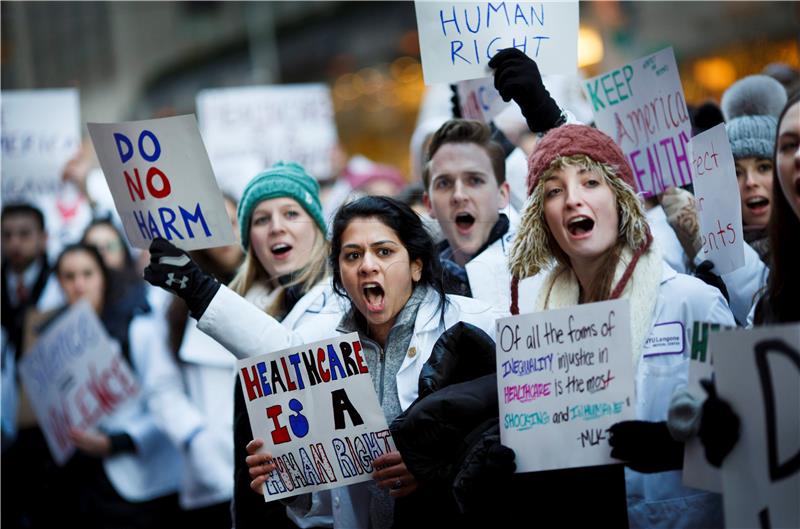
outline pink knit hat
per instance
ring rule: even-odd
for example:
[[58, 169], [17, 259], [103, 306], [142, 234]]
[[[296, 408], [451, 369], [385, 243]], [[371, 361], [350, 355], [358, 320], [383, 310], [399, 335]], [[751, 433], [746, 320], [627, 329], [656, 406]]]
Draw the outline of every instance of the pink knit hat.
[[597, 129], [583, 125], [569, 124], [551, 130], [539, 141], [530, 157], [528, 167], [528, 195], [532, 194], [541, 174], [548, 169], [552, 162], [561, 157], [583, 154], [614, 169], [617, 176], [634, 189], [636, 188], [631, 168], [619, 146], [609, 136]]
[[583, 125], [565, 125], [549, 131], [539, 142], [528, 160], [528, 202], [525, 207], [511, 252], [509, 262], [512, 274], [511, 289], [511, 314], [518, 314], [518, 284], [520, 280], [538, 273], [554, 258], [549, 245], [548, 232], [543, 213], [543, 205], [532, 198], [542, 175], [559, 159], [576, 155], [584, 155], [605, 166], [609, 173], [621, 181], [612, 186], [621, 212], [620, 232], [626, 239], [634, 253], [624, 273], [611, 292], [610, 299], [615, 299], [621, 295], [641, 255], [648, 250], [652, 242], [652, 238], [641, 203], [636, 195], [632, 170], [620, 148], [610, 137], [597, 129]]

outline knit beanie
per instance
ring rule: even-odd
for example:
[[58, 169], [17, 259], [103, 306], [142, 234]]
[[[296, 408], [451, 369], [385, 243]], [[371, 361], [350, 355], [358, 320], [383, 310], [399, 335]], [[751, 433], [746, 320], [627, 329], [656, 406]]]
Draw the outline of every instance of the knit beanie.
[[612, 186], [620, 212], [619, 230], [633, 251], [633, 257], [616, 286], [612, 289], [611, 300], [619, 297], [633, 272], [639, 258], [650, 246], [652, 238], [641, 203], [634, 190], [635, 186], [632, 170], [619, 146], [607, 135], [597, 129], [583, 125], [570, 124], [553, 129], [542, 138], [530, 156], [528, 166], [528, 198], [511, 251], [509, 260], [512, 279], [512, 314], [518, 313], [518, 282], [522, 279], [535, 275], [548, 266], [554, 258], [550, 245], [549, 231], [544, 216], [544, 194], [535, 192], [541, 181], [541, 176], [556, 162], [562, 158], [578, 155], [584, 155], [601, 164], [615, 177]]
[[778, 81], [765, 75], [752, 75], [739, 80], [728, 88], [722, 96], [722, 109], [726, 122], [726, 130], [731, 146], [734, 159], [751, 158], [772, 158], [776, 139], [777, 118], [787, 101], [786, 91]]
[[307, 212], [316, 223], [322, 232], [326, 234], [326, 227], [322, 212], [322, 208], [319, 197], [319, 185], [315, 179], [307, 173], [303, 167], [297, 163], [279, 161], [271, 167], [255, 176], [245, 187], [238, 205], [237, 214], [243, 248], [247, 251], [249, 246], [249, 236], [251, 216], [258, 204], [265, 200], [284, 197], [292, 198]]

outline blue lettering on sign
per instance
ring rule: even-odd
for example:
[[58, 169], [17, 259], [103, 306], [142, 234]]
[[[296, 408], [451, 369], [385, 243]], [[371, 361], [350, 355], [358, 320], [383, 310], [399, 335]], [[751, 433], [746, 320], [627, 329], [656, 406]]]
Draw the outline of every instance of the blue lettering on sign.
[[[181, 206], [178, 206], [179, 217], [174, 210], [168, 207], [157, 208], [155, 217], [152, 211], [135, 210], [132, 212], [138, 228], [143, 238], [150, 240], [156, 237], [163, 237], [171, 241], [175, 237], [181, 240], [185, 238], [194, 239], [196, 236], [192, 226], [199, 223], [205, 237], [211, 237], [212, 233], [207, 223], [199, 202], [195, 206], [194, 212], [185, 209]], [[176, 224], [178, 217], [182, 224]]]

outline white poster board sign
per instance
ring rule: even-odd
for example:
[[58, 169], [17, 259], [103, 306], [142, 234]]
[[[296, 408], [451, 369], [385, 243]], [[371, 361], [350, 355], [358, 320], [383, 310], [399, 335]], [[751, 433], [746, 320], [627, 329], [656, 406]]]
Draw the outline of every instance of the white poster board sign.
[[631, 345], [629, 304], [627, 300], [616, 300], [505, 318], [497, 321], [497, 364], [501, 443], [515, 450], [517, 473], [620, 463], [610, 456], [611, 449], [608, 443], [608, 428], [616, 422], [635, 419], [634, 384]]
[[498, 91], [494, 87], [494, 81], [492, 77], [486, 78], [463, 81], [456, 84], [457, 88], [461, 113], [464, 119], [473, 119], [488, 123], [508, 106], [508, 103], [504, 102]]
[[[713, 380], [714, 369], [709, 337], [711, 333], [731, 329], [728, 327], [697, 321], [693, 323], [690, 362], [687, 389], [698, 402], [702, 403], [708, 396], [700, 384], [703, 379]], [[684, 486], [722, 493], [721, 475], [719, 469], [712, 466], [706, 460], [703, 446], [698, 437], [693, 437], [686, 442], [684, 451], [683, 482]]]
[[2, 137], [2, 203], [28, 201], [36, 204], [45, 195], [54, 195], [60, 190], [62, 172], [67, 161], [77, 153], [81, 143], [79, 97], [77, 89], [52, 89], [48, 90], [4, 90], [0, 96], [0, 129]]
[[19, 369], [21, 380], [56, 464], [63, 465], [76, 450], [69, 438], [69, 430], [74, 427], [83, 430], [91, 428], [138, 393], [139, 387], [128, 363], [124, 360], [117, 344], [110, 339], [88, 302], [79, 302], [63, 315], [41, 336], [32, 349], [20, 362]]
[[287, 85], [240, 87], [202, 90], [197, 96], [196, 103], [201, 132], [217, 177], [222, 188], [238, 197], [249, 180], [278, 161], [293, 161], [300, 164], [312, 175], [320, 179], [328, 178], [332, 170], [331, 156], [338, 140], [330, 89], [322, 84]]
[[486, 77], [492, 74], [487, 63], [500, 49], [516, 47], [534, 60], [542, 74], [574, 74], [577, 69], [577, 49], [579, 22], [579, 2], [458, 2], [417, 0], [415, 6], [424, 79], [425, 84], [446, 83]]
[[159, 119], [105, 124], [89, 123], [88, 127], [99, 160], [129, 241], [136, 247], [146, 250], [154, 237], [163, 237], [186, 251], [234, 244], [236, 239], [193, 115], [186, 115]]
[[271, 453], [277, 468], [267, 479], [263, 492], [267, 502], [304, 493], [329, 489], [370, 480], [373, 471], [372, 460], [396, 449], [376, 395], [357, 332], [330, 339], [238, 361], [237, 365], [254, 437], [266, 441], [261, 451]]
[[727, 527], [800, 527], [800, 323], [747, 330], [733, 330], [711, 334], [711, 349], [717, 353], [714, 358], [718, 393], [722, 399], [728, 401], [741, 420], [740, 439], [722, 464], [724, 514]]
[[683, 186], [691, 182], [690, 153], [691, 124], [673, 51], [670, 47], [583, 82], [584, 92], [593, 109], [597, 128], [615, 140], [627, 157], [632, 169], [638, 190], [648, 197], [661, 194], [665, 188]]
[[702, 256], [714, 263], [714, 271], [718, 274], [730, 273], [744, 265], [744, 235], [742, 223], [741, 201], [732, 152], [724, 124], [720, 124], [691, 138], [692, 166], [693, 180], [701, 233], [703, 239]]

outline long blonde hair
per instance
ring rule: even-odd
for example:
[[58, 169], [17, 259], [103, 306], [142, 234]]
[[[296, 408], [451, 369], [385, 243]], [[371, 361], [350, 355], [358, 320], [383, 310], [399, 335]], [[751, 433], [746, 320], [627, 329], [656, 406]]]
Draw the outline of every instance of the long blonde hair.
[[290, 282], [284, 285], [275, 285], [277, 278], [271, 277], [260, 262], [254, 253], [252, 244], [249, 246], [244, 260], [229, 286], [234, 291], [243, 297], [256, 284], [262, 284], [271, 292], [276, 288], [280, 289], [272, 304], [265, 308], [265, 312], [275, 317], [285, 317], [284, 301], [286, 288], [299, 285], [303, 293], [307, 292], [328, 275], [328, 263], [327, 259], [330, 251], [330, 246], [321, 230], [317, 228], [315, 232], [315, 238], [310, 253], [308, 263], [296, 273]]

